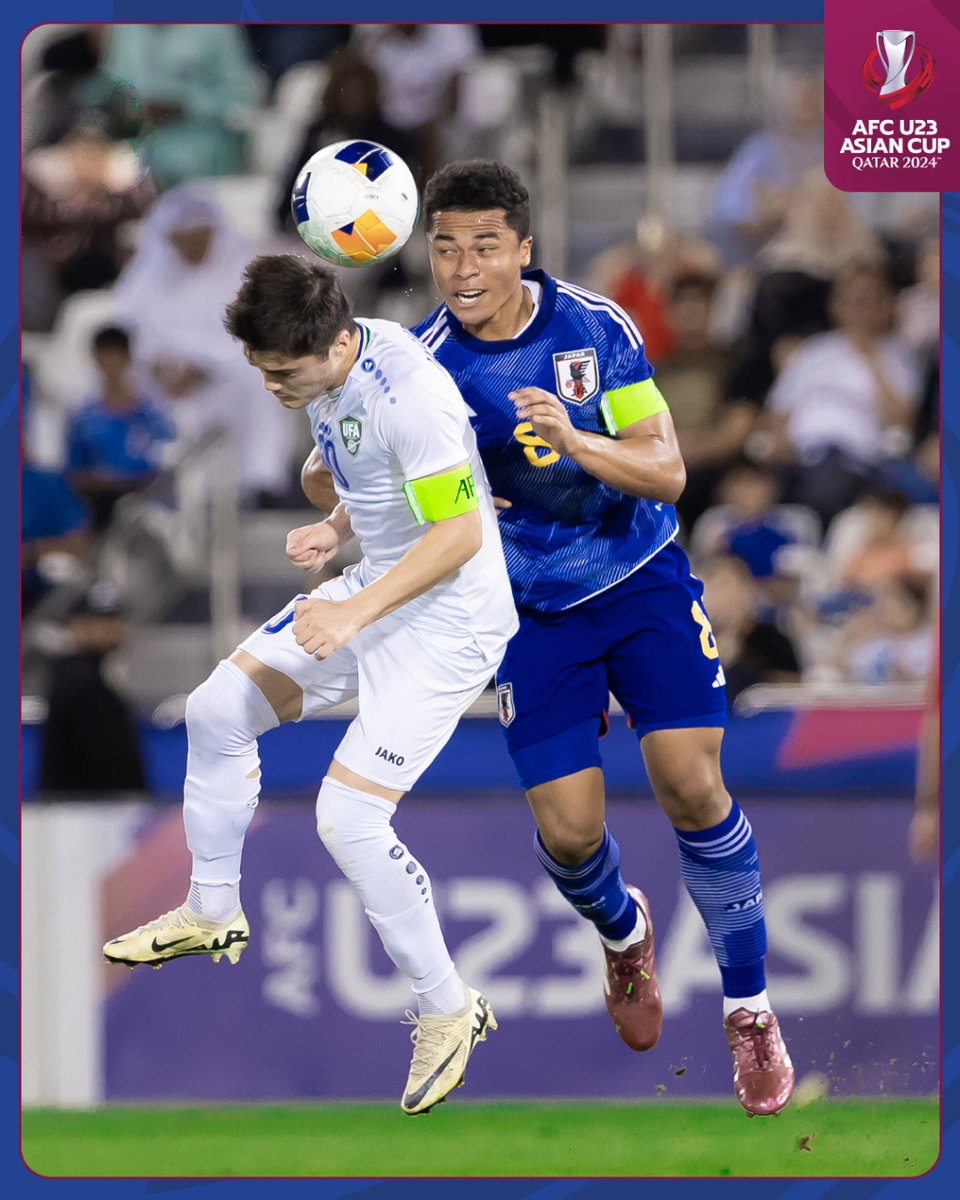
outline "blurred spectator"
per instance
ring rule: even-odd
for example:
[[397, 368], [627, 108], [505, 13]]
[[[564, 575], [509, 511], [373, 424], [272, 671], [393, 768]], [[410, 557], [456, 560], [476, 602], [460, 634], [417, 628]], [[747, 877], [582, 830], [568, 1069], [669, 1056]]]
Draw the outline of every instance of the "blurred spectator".
[[916, 283], [900, 292], [897, 304], [897, 328], [902, 339], [922, 361], [939, 358], [940, 324], [940, 245], [938, 236], [932, 236], [925, 240], [918, 256]]
[[830, 306], [836, 329], [804, 341], [787, 361], [768, 399], [773, 436], [772, 455], [780, 461], [793, 464], [787, 498], [814, 508], [826, 525], [838, 512], [858, 498], [888, 454], [903, 454], [910, 441], [907, 429], [913, 418], [919, 382], [913, 355], [890, 333], [894, 296], [884, 270], [870, 263], [850, 265], [839, 275], [832, 288]]
[[722, 549], [745, 562], [754, 579], [765, 581], [775, 574], [777, 553], [797, 540], [796, 528], [778, 507], [781, 485], [775, 472], [750, 462], [743, 462], [730, 470], [721, 483], [717, 496], [725, 506], [726, 530], [721, 541]]
[[118, 309], [133, 323], [134, 363], [152, 379], [168, 402], [180, 438], [188, 443], [214, 427], [230, 430], [237, 448], [241, 489], [246, 501], [270, 506], [285, 496], [290, 484], [290, 458], [293, 430], [280, 405], [264, 392], [260, 375], [246, 362], [241, 348], [223, 327], [223, 308], [234, 296], [254, 249], [227, 219], [212, 193], [197, 184], [165, 192], [144, 220], [136, 254], [119, 279], [115, 291]]
[[280, 79], [291, 67], [303, 62], [320, 62], [345, 45], [350, 36], [351, 26], [347, 24], [307, 23], [288, 24], [248, 23], [240, 27], [249, 41], [256, 62], [266, 72], [272, 93]]
[[245, 137], [242, 131], [248, 112], [258, 101], [259, 79], [243, 34], [238, 26], [223, 24], [112, 24], [104, 67], [110, 73], [131, 83], [141, 97], [150, 130], [149, 146], [154, 175], [161, 189], [198, 178], [243, 173], [246, 163]]
[[154, 479], [160, 467], [163, 445], [176, 437], [174, 426], [164, 409], [138, 386], [132, 375], [130, 341], [127, 330], [112, 326], [99, 329], [92, 340], [92, 354], [100, 375], [100, 386], [69, 419], [67, 437], [67, 463], [71, 484], [90, 506], [95, 533], [102, 532], [108, 526], [115, 504], [124, 495], [143, 488]]
[[356, 26], [355, 35], [361, 52], [377, 70], [383, 87], [383, 112], [391, 123], [409, 132], [418, 144], [418, 156], [425, 178], [467, 145], [464, 131], [458, 129], [459, 78], [465, 67], [481, 56], [482, 47], [475, 26], [463, 24], [397, 24]]
[[90, 518], [86, 505], [73, 489], [62, 472], [38, 467], [31, 463], [25, 446], [21, 475], [21, 611], [24, 619], [52, 586], [51, 559], [56, 563], [54, 556], [65, 555], [77, 563], [84, 558], [91, 546]]
[[759, 275], [751, 308], [742, 358], [734, 377], [734, 388], [760, 402], [771, 386], [784, 351], [801, 338], [827, 330], [831, 323], [829, 307], [831, 281], [850, 262], [882, 264], [885, 255], [879, 242], [854, 209], [850, 196], [831, 186], [819, 168], [805, 175], [787, 201], [784, 226], [764, 247], [756, 259]]
[[672, 350], [656, 362], [656, 377], [661, 390], [667, 398], [686, 467], [688, 479], [676, 507], [687, 530], [712, 502], [714, 490], [725, 468], [739, 458], [757, 417], [756, 405], [729, 395], [728, 386], [732, 360], [729, 350], [712, 342], [710, 335], [711, 304], [716, 286], [715, 276], [685, 272], [669, 282], [666, 318], [672, 337]]
[[746, 564], [740, 558], [719, 555], [708, 559], [696, 569], [704, 585], [704, 600], [719, 650], [726, 682], [727, 699], [730, 705], [745, 688], [758, 683], [798, 682], [800, 675], [798, 656], [791, 640], [775, 625], [758, 617], [759, 597], [755, 583]]
[[123, 263], [119, 234], [121, 223], [139, 218], [157, 195], [152, 176], [146, 171], [133, 143], [112, 138], [105, 116], [94, 109], [78, 115], [62, 143], [35, 150], [24, 159], [22, 181], [23, 324], [28, 330], [49, 330], [63, 297], [75, 291], [105, 287], [116, 279]]
[[872, 592], [872, 603], [852, 614], [844, 625], [840, 642], [835, 652], [834, 662], [842, 678], [861, 683], [917, 682], [928, 677], [934, 649], [933, 632], [929, 618], [928, 589], [902, 577], [895, 577], [875, 587]]
[[667, 315], [667, 298], [672, 279], [690, 274], [711, 276], [716, 272], [716, 254], [712, 247], [701, 239], [672, 229], [659, 218], [650, 216], [638, 220], [634, 241], [611, 246], [596, 257], [586, 268], [586, 286], [609, 298], [626, 310], [641, 332], [647, 356], [655, 367], [675, 351], [676, 338]]
[[117, 84], [101, 67], [107, 32], [106, 25], [83, 25], [66, 28], [64, 32], [46, 45], [39, 61], [40, 72], [27, 93], [23, 116], [23, 149], [26, 154], [38, 145], [57, 143], [64, 137], [80, 111], [101, 106], [108, 101]]
[[930, 568], [916, 552], [916, 547], [905, 526], [904, 518], [910, 507], [906, 497], [897, 491], [876, 491], [863, 498], [857, 506], [863, 514], [864, 522], [859, 548], [854, 551], [843, 570], [841, 584], [847, 589], [868, 591], [890, 581], [900, 578], [912, 580], [923, 587], [930, 582]]
[[277, 229], [292, 231], [291, 196], [299, 172], [310, 157], [324, 146], [343, 140], [354, 139], [371, 140], [387, 146], [405, 160], [417, 179], [421, 178], [417, 139], [407, 130], [401, 129], [386, 118], [382, 112], [380, 80], [375, 69], [354, 51], [339, 51], [329, 58], [330, 74], [315, 112], [298, 149], [290, 162], [279, 193], [276, 209]]
[[126, 624], [113, 586], [104, 582], [95, 583], [73, 609], [66, 624], [71, 650], [53, 662], [48, 714], [42, 730], [39, 790], [54, 793], [76, 792], [95, 793], [146, 790], [146, 780], [135, 721], [125, 700], [106, 678], [105, 659], [125, 642]]
[[604, 25], [574, 24], [526, 24], [505, 22], [498, 24], [482, 24], [477, 27], [485, 49], [498, 50], [520, 46], [536, 45], [545, 47], [553, 53], [553, 80], [559, 87], [567, 87], [574, 83], [576, 58], [586, 50], [603, 50], [606, 43], [608, 27]]
[[748, 264], [760, 248], [783, 225], [792, 193], [808, 170], [822, 164], [823, 146], [822, 80], [817, 74], [795, 74], [782, 76], [776, 96], [777, 103], [770, 127], [750, 134], [736, 150], [716, 186], [713, 198], [713, 222], [717, 242], [726, 265]]

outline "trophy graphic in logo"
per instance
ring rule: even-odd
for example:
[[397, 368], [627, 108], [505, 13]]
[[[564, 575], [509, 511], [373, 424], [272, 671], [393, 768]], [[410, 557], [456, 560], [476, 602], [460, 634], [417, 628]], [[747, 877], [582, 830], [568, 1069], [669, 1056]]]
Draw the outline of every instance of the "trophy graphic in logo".
[[[925, 47], [918, 44], [915, 32], [899, 29], [889, 29], [876, 32], [876, 49], [869, 54], [863, 64], [861, 78], [866, 87], [877, 94], [878, 103], [893, 108], [898, 108], [915, 99], [929, 86], [934, 76], [934, 59]], [[915, 57], [919, 67], [908, 81], [908, 71]]]
[[883, 30], [876, 33], [878, 52], [886, 67], [886, 77], [880, 89], [879, 95], [883, 97], [904, 88], [907, 69], [913, 57], [916, 44], [916, 32], [901, 30]]

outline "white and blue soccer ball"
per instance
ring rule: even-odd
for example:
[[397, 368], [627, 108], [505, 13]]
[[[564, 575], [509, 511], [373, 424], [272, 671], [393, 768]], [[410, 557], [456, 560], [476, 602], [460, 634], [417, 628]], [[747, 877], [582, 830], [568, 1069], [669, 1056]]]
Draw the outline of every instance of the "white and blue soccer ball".
[[389, 259], [399, 251], [411, 235], [419, 214], [419, 197], [412, 173], [402, 158], [384, 146], [371, 141], [351, 140], [328, 145], [313, 155], [300, 171], [290, 200], [298, 233], [310, 249], [330, 263], [350, 267], [364, 266]]

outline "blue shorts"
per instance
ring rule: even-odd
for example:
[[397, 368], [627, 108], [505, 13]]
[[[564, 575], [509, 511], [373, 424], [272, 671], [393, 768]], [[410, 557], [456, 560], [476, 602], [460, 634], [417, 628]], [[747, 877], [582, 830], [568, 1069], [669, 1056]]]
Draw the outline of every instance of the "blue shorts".
[[496, 678], [500, 717], [522, 787], [527, 788], [600, 764], [598, 740], [606, 730], [609, 693], [613, 693], [639, 737], [658, 729], [725, 725], [726, 695], [718, 651], [703, 604], [703, 584], [693, 576], [685, 552], [672, 541], [629, 577], [598, 595], [560, 613], [520, 612], [520, 628], [511, 640]]

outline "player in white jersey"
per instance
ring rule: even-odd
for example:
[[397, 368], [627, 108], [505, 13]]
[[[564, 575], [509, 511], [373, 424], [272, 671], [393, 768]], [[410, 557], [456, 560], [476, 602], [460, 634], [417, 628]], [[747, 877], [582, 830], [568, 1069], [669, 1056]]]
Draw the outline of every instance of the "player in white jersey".
[[259, 799], [258, 737], [269, 729], [357, 697], [358, 711], [327, 770], [316, 805], [318, 836], [357, 892], [391, 959], [409, 977], [418, 1000], [413, 1061], [400, 1106], [410, 1115], [427, 1111], [461, 1081], [471, 1050], [496, 1023], [488, 1000], [460, 980], [443, 940], [426, 870], [391, 828], [396, 805], [441, 750], [463, 712], [489, 683], [518, 624], [490, 493], [464, 403], [452, 379], [413, 336], [393, 322], [354, 320], [334, 274], [317, 262], [292, 255], [260, 256], [249, 265], [237, 297], [227, 308], [226, 325], [279, 404], [308, 412], [317, 452], [331, 473], [340, 502], [326, 520], [291, 531], [286, 548], [292, 562], [318, 571], [353, 534], [360, 541], [363, 559], [338, 577], [297, 598], [247, 639], [191, 694], [187, 706], [188, 757], [183, 817], [193, 861], [189, 894], [182, 906], [104, 945], [111, 962], [157, 965], [180, 956], [203, 954], [236, 962], [250, 935], [238, 894], [243, 838]]

